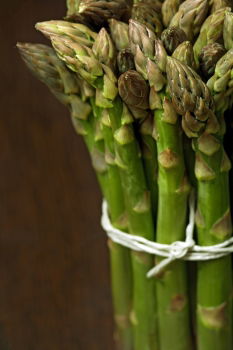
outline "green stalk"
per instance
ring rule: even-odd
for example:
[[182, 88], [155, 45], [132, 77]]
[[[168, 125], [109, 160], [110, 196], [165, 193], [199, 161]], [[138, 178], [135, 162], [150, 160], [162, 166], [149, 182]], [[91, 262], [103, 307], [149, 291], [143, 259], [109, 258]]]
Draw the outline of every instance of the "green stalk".
[[[171, 118], [165, 113], [163, 109], [157, 109], [154, 113], [157, 137], [158, 159], [158, 181], [159, 195], [158, 199], [157, 234], [156, 240], [160, 243], [170, 244], [176, 241], [184, 241], [187, 213], [187, 200], [189, 191], [189, 187], [185, 172], [184, 157], [183, 152], [181, 130], [176, 117]], [[160, 343], [160, 350], [188, 350], [192, 348], [190, 329], [189, 314], [187, 279], [187, 265], [183, 262], [178, 261], [171, 264], [165, 271], [161, 273], [157, 282], [157, 296], [159, 327]], [[160, 93], [161, 100], [169, 103], [163, 93]]]
[[[129, 33], [131, 41], [131, 49], [135, 57], [135, 65], [137, 69], [149, 83], [150, 87], [150, 108], [154, 113], [155, 131], [153, 134], [157, 141], [158, 161], [158, 206], [156, 240], [160, 243], [172, 243], [178, 240], [184, 240], [185, 234], [187, 207], [187, 200], [189, 187], [185, 172], [184, 159], [182, 144], [181, 130], [177, 120], [177, 115], [170, 100], [166, 96], [164, 92], [166, 88], [167, 83], [165, 74], [167, 61], [167, 54], [161, 41], [155, 38], [154, 33], [139, 23], [131, 20], [129, 26]], [[161, 275], [156, 284], [160, 348], [162, 350], [187, 350], [191, 348], [191, 339], [189, 325], [189, 313], [187, 291], [187, 274], [184, 262], [175, 262]]]
[[[112, 295], [113, 305], [116, 328], [115, 338], [118, 350], [132, 350], [133, 348], [132, 325], [130, 319], [130, 314], [132, 306], [132, 272], [130, 254], [128, 249], [109, 240], [111, 271]], [[127, 231], [127, 220], [125, 210], [125, 202], [118, 168], [115, 163], [115, 157], [114, 140], [110, 122], [107, 110], [103, 110], [95, 105], [93, 98], [92, 101], [92, 107], [96, 118], [102, 122], [102, 129], [105, 147], [105, 158], [108, 169], [108, 203], [111, 220], [114, 227], [122, 230]]]
[[[231, 259], [230, 255], [221, 259], [198, 263], [198, 276], [197, 297], [198, 307], [197, 311], [198, 315], [198, 349], [203, 350], [207, 349], [220, 350], [232, 350], [232, 278]], [[196, 220], [198, 235], [198, 243], [201, 245], [213, 245], [224, 241], [229, 238], [232, 232], [231, 221], [228, 176], [229, 164], [222, 147], [214, 154], [210, 156], [200, 151], [200, 145], [196, 142], [196, 174], [198, 181], [198, 206]]]
[[[157, 210], [157, 198], [158, 194], [157, 179], [157, 150], [156, 143], [153, 137], [153, 117], [149, 111], [149, 92], [150, 90], [148, 84], [138, 72], [134, 70], [127, 70], [118, 78], [118, 84], [119, 94], [123, 101], [129, 109], [137, 123], [136, 124], [137, 138], [138, 136], [142, 154], [142, 158], [147, 184], [151, 196], [153, 219], [156, 220]], [[134, 57], [132, 54], [132, 58], [134, 61]]]
[[[154, 232], [150, 200], [148, 192], [138, 144], [131, 124], [123, 124], [127, 118], [128, 110], [117, 97], [113, 103], [113, 108], [109, 109], [110, 118], [115, 140], [116, 160], [120, 170], [122, 184], [125, 195], [126, 205], [129, 221], [129, 229], [130, 233], [144, 237], [150, 240], [154, 240]], [[134, 342], [135, 350], [153, 350], [158, 349], [158, 344], [156, 324], [155, 285], [153, 279], [148, 279], [146, 275], [149, 269], [153, 267], [153, 257], [146, 254], [133, 251], [132, 255], [133, 273], [134, 283], [132, 320], [134, 329]]]
[[[195, 170], [198, 181], [198, 208], [196, 218], [196, 222], [198, 230], [198, 240], [200, 245], [211, 245], [222, 242], [229, 238], [232, 233], [232, 226], [230, 210], [230, 194], [228, 174], [230, 167], [230, 162], [223, 148], [223, 136], [225, 132], [225, 128], [223, 116], [225, 111], [230, 107], [230, 102], [229, 93], [232, 80], [230, 74], [233, 64], [233, 50], [229, 50], [218, 62], [215, 68], [215, 73], [207, 84], [214, 98], [218, 119], [219, 126], [214, 135], [203, 134], [195, 141], [196, 159], [196, 165]], [[199, 263], [198, 268], [198, 342], [200, 350], [206, 349], [207, 347], [215, 350], [227, 350], [232, 349], [232, 277], [231, 256], [212, 261]], [[226, 77], [225, 81], [222, 76]]]

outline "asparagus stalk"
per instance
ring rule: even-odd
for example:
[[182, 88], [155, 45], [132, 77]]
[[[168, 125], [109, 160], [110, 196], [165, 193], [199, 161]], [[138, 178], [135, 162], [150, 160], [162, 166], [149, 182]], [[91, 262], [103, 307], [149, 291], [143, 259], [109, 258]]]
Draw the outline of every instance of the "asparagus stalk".
[[[157, 233], [156, 240], [161, 243], [172, 243], [177, 240], [183, 240], [185, 233], [187, 206], [187, 199], [189, 187], [185, 173], [184, 159], [182, 145], [181, 132], [177, 116], [174, 110], [169, 97], [165, 92], [166, 86], [166, 81], [163, 73], [166, 69], [167, 54], [161, 42], [155, 38], [154, 33], [139, 23], [131, 20], [129, 30], [132, 51], [135, 55], [135, 65], [137, 69], [149, 83], [151, 89], [150, 94], [150, 106], [154, 113], [154, 119], [156, 127], [156, 137], [158, 153], [158, 182], [159, 194], [158, 198]], [[191, 348], [191, 339], [189, 325], [189, 312], [187, 292], [187, 280], [185, 263], [181, 262], [175, 262], [162, 273], [156, 284], [157, 294], [158, 315], [160, 346], [160, 350], [171, 350], [178, 349], [186, 350]], [[166, 335], [169, 328], [169, 336]], [[175, 220], [178, 216], [180, 221]]]
[[[117, 326], [115, 334], [115, 340], [117, 345], [117, 349], [122, 350], [133, 350], [132, 327], [130, 319], [130, 314], [132, 306], [132, 276], [130, 255], [128, 249], [109, 240], [111, 267], [113, 302], [115, 321]], [[108, 202], [111, 221], [114, 227], [126, 231], [128, 230], [127, 217], [125, 210], [125, 204], [119, 171], [115, 159], [115, 153], [114, 140], [108, 110], [97, 107], [94, 100], [92, 100], [92, 105], [95, 117], [101, 120], [103, 134], [105, 147], [105, 158], [108, 168], [108, 181], [109, 185], [108, 190], [109, 198]]]
[[[151, 213], [151, 205], [140, 155], [139, 147], [133, 131], [132, 124], [125, 124], [124, 120], [130, 120], [129, 113], [126, 106], [122, 104], [121, 100], [117, 99], [114, 103], [114, 107], [109, 110], [112, 127], [114, 131], [115, 144], [117, 155], [117, 163], [121, 172], [121, 178], [126, 197], [126, 202], [129, 219], [129, 223], [130, 233], [142, 236], [153, 241], [154, 237], [153, 221]], [[148, 350], [152, 350], [158, 349], [158, 343], [156, 325], [156, 313], [154, 281], [146, 279], [146, 274], [153, 265], [153, 258], [143, 253], [132, 252], [133, 275], [134, 281], [133, 309], [131, 317], [134, 328], [134, 345], [136, 350], [144, 349]]]
[[146, 82], [139, 73], [134, 70], [129, 70], [120, 76], [118, 82], [119, 94], [123, 100], [132, 112], [135, 118], [141, 119], [138, 124], [140, 142], [141, 144], [143, 164], [144, 166], [147, 183], [151, 196], [152, 208], [154, 221], [156, 220], [157, 212], [157, 199], [158, 195], [157, 176], [157, 150], [156, 143], [152, 135], [153, 127], [153, 117], [148, 113], [149, 105], [149, 87]]
[[[230, 236], [232, 230], [229, 203], [229, 195], [228, 174], [230, 163], [223, 148], [221, 134], [222, 130], [219, 126], [219, 122], [213, 112], [213, 103], [210, 92], [199, 76], [189, 67], [174, 59], [170, 58], [167, 65], [167, 70], [169, 85], [174, 105], [183, 116], [183, 126], [187, 136], [192, 138], [196, 154], [195, 172], [198, 183], [198, 205], [196, 218], [199, 245], [210, 245], [222, 242]], [[199, 262], [198, 267], [197, 308], [198, 330], [198, 349], [203, 350], [207, 348], [219, 350], [232, 350], [232, 340], [231, 331], [232, 327], [231, 302], [232, 279], [231, 274], [231, 260], [228, 256], [220, 259], [208, 262]], [[188, 98], [179, 99], [185, 94]], [[193, 99], [191, 105], [188, 96]], [[190, 90], [191, 85], [194, 89]]]
[[[128, 104], [137, 116], [144, 118], [145, 116], [145, 108], [148, 108], [148, 104], [147, 87], [141, 77], [137, 75], [135, 71], [130, 71], [131, 67], [134, 69], [133, 57], [129, 48], [128, 26], [124, 23], [114, 20], [109, 21], [112, 38], [118, 50], [120, 50], [118, 57], [118, 68], [121, 73], [128, 72], [120, 77], [118, 84], [119, 88], [119, 92], [124, 101]], [[141, 139], [143, 144], [142, 153], [142, 158], [146, 176], [147, 184], [150, 190], [154, 217], [157, 211], [157, 188], [156, 169], [157, 165], [156, 154], [156, 146], [151, 134], [152, 128], [150, 128], [151, 118], [147, 116], [147, 119], [143, 121], [140, 131]], [[140, 306], [140, 302], [144, 297], [142, 293], [138, 293], [140, 287], [140, 283], [145, 284], [143, 275], [146, 271], [146, 267], [141, 273], [141, 283], [139, 279], [140, 275], [136, 278], [137, 284], [135, 284], [134, 299], [134, 313], [141, 323], [143, 323], [143, 310], [147, 309], [147, 306], [142, 305], [142, 312], [138, 311]], [[135, 338], [136, 334], [140, 339], [136, 339], [136, 349], [140, 349], [140, 347], [148, 346], [148, 341], [143, 344], [146, 333], [141, 324], [135, 330]], [[154, 335], [150, 344], [150, 349], [156, 349], [158, 342]], [[129, 115], [125, 106], [123, 109], [126, 116]], [[135, 269], [134, 277], [137, 272], [137, 264], [134, 263]], [[140, 336], [137, 332], [139, 332], [143, 335]], [[155, 327], [152, 323], [151, 328]], [[152, 294], [151, 298], [155, 298]], [[153, 315], [153, 307], [151, 310]], [[149, 314], [148, 320], [150, 320], [150, 316]], [[153, 318], [151, 322], [155, 322]], [[128, 119], [132, 122], [131, 118]], [[153, 299], [152, 300], [152, 307], [153, 305]], [[123, 77], [129, 77], [126, 79]], [[140, 115], [140, 109], [142, 113]]]
[[[97, 126], [97, 120], [93, 118], [93, 114], [89, 115], [91, 109], [89, 105], [81, 101], [79, 97], [71, 93], [79, 93], [76, 76], [68, 71], [63, 62], [58, 59], [53, 49], [43, 45], [21, 44], [17, 44], [26, 63], [35, 75], [46, 84], [55, 95], [64, 103], [70, 105], [72, 116], [72, 121], [76, 131], [83, 136], [85, 142], [90, 153], [93, 165], [96, 171], [99, 182], [104, 196], [108, 201], [111, 218], [116, 228], [125, 229], [124, 210], [124, 201], [119, 177], [114, 166], [109, 166], [111, 151], [111, 132], [109, 142], [104, 144], [99, 134]], [[131, 309], [131, 302], [132, 298], [131, 291], [131, 268], [129, 254], [126, 249], [112, 243], [110, 246], [111, 255], [112, 288], [115, 320], [117, 325], [116, 338], [119, 349], [132, 350], [132, 344], [131, 327], [129, 319], [129, 313]], [[86, 92], [86, 96], [90, 97], [90, 88], [83, 86], [83, 92]], [[124, 290], [121, 289], [122, 284], [126, 285]]]
[[[117, 166], [119, 166], [123, 188], [125, 194], [126, 206], [129, 219], [129, 231], [134, 234], [140, 235], [153, 240], [154, 236], [153, 222], [152, 218], [149, 198], [141, 158], [140, 160], [139, 149], [132, 126], [130, 123], [129, 112], [117, 96], [116, 80], [112, 71], [108, 66], [101, 64], [97, 61], [93, 52], [86, 47], [75, 45], [71, 42], [66, 41], [61, 38], [52, 38], [52, 42], [59, 55], [73, 70], [78, 72], [81, 76], [97, 88], [96, 93], [96, 102], [97, 106], [109, 109], [110, 119], [115, 141], [116, 157]], [[134, 252], [132, 254], [134, 285], [133, 310], [132, 317], [134, 332], [135, 350], [143, 349], [147, 350], [156, 349], [157, 344], [156, 331], [155, 301], [154, 294], [154, 285], [153, 281], [146, 278], [146, 273], [153, 265], [153, 261], [152, 257]]]
[[[140, 156], [139, 147], [134, 134], [132, 124], [124, 125], [124, 119], [128, 117], [129, 112], [126, 106], [122, 106], [122, 102], [119, 98], [114, 104], [114, 108], [109, 111], [115, 138], [115, 145], [117, 152], [117, 157], [118, 165], [121, 171], [122, 181], [126, 196], [126, 201], [129, 217], [130, 233], [139, 235], [151, 240], [155, 239], [154, 238], [153, 219], [152, 219], [149, 194], [147, 190], [146, 181]], [[156, 325], [156, 313], [154, 281], [146, 279], [146, 274], [153, 265], [153, 261], [152, 257], [142, 253], [132, 252], [133, 273], [134, 281], [134, 292], [132, 318], [134, 329], [135, 350], [143, 349], [152, 350], [158, 349], [158, 343]]]

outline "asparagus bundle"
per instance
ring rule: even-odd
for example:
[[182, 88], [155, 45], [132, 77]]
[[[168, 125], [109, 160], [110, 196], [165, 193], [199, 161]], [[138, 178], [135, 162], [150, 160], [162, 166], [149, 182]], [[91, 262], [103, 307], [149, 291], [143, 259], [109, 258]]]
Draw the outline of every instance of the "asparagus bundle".
[[[233, 99], [233, 24], [232, 1], [198, 0], [146, 0], [133, 2], [129, 0], [67, 0], [67, 19], [39, 23], [35, 26], [50, 40], [53, 48], [38, 44], [17, 44], [22, 56], [29, 68], [71, 112], [72, 121], [77, 132], [82, 135], [90, 154], [103, 196], [106, 200], [112, 226], [139, 238], [171, 246], [171, 252], [177, 242], [184, 242], [188, 218], [190, 189], [196, 195], [196, 238], [199, 246], [212, 246], [226, 241], [232, 234], [230, 202], [233, 198], [230, 192], [229, 182], [232, 154], [231, 138], [232, 132], [231, 111]], [[233, 334], [232, 321], [232, 270], [230, 254], [206, 261], [197, 262], [195, 274], [185, 261], [179, 261], [194, 245], [192, 239], [183, 254], [176, 254], [177, 260], [166, 266], [155, 276], [149, 271], [163, 260], [157, 256], [125, 247], [109, 240], [113, 302], [116, 327], [116, 342], [118, 350], [231, 350]]]

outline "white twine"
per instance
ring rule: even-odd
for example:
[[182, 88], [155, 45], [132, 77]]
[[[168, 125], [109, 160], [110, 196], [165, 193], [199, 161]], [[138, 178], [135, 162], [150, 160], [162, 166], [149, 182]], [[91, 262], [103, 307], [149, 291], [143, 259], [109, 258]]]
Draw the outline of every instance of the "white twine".
[[148, 240], [139, 236], [126, 233], [115, 228], [111, 224], [108, 214], [107, 202], [104, 199], [102, 207], [102, 214], [101, 223], [108, 236], [112, 241], [135, 251], [138, 251], [166, 258], [146, 273], [148, 278], [158, 275], [167, 265], [176, 260], [200, 261], [204, 261], [216, 259], [223, 257], [229, 254], [233, 253], [233, 237], [227, 240], [222, 243], [210, 246], [202, 246], [196, 245], [193, 238], [195, 217], [195, 200], [193, 195], [191, 195], [189, 201], [189, 222], [186, 228], [186, 237], [185, 241], [177, 241], [170, 244], [162, 244]]

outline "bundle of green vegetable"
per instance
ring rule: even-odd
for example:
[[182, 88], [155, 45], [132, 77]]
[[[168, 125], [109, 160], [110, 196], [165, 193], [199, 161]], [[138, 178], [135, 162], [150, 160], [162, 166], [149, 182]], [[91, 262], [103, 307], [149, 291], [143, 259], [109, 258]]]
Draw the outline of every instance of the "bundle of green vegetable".
[[[188, 221], [188, 200], [191, 189], [196, 194], [195, 240], [201, 246], [212, 246], [226, 241], [232, 235], [230, 196], [233, 174], [229, 173], [233, 156], [231, 110], [233, 99], [233, 2], [229, 0], [146, 0], [142, 1], [120, 0], [67, 0], [68, 11], [65, 20], [56, 20], [39, 23], [35, 26], [51, 41], [52, 47], [39, 44], [17, 44], [22, 57], [29, 68], [70, 111], [75, 130], [82, 136], [86, 144], [104, 197], [107, 201], [110, 219], [113, 227], [148, 240], [165, 244], [185, 240], [185, 232]], [[110, 252], [113, 300], [117, 348], [123, 350], [233, 350], [232, 301], [232, 274], [231, 255], [227, 254], [223, 257], [191, 264], [181, 260], [170, 263], [157, 277], [147, 278], [148, 271], [161, 261], [161, 257], [129, 249], [110, 240], [109, 244]]]

